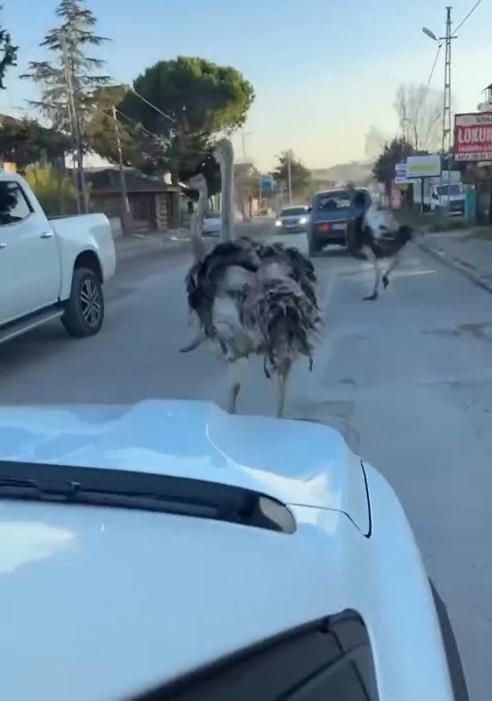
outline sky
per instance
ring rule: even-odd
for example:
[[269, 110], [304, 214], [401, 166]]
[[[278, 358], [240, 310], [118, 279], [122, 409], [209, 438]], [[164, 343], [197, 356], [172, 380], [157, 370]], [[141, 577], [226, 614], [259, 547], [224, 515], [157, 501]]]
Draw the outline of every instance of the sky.
[[[289, 148], [311, 169], [365, 158], [365, 135], [373, 125], [389, 136], [399, 132], [393, 101], [400, 83], [427, 83], [437, 47], [421, 30], [424, 24], [440, 35], [444, 32], [446, 0], [230, 0], [86, 0], [98, 20], [97, 30], [112, 40], [98, 50], [98, 56], [107, 60], [107, 72], [118, 82], [129, 83], [150, 64], [180, 55], [199, 56], [238, 68], [255, 87], [256, 98], [244, 128], [246, 157], [254, 160], [259, 167], [267, 170], [274, 163], [275, 155]], [[0, 112], [20, 116], [28, 109], [26, 100], [38, 97], [31, 82], [18, 79], [30, 60], [44, 58], [46, 53], [38, 46], [47, 29], [55, 25], [54, 10], [59, 0], [4, 0], [1, 21], [19, 47], [19, 67], [7, 73], [6, 90], [0, 92]], [[492, 81], [490, 30], [492, 23], [492, 0], [484, 0], [463, 26], [453, 44], [453, 110], [474, 112], [484, 87]], [[453, 25], [457, 26], [477, 0], [453, 0]], [[433, 76], [432, 87], [442, 89], [444, 50]], [[243, 139], [235, 136], [237, 156], [243, 156]]]

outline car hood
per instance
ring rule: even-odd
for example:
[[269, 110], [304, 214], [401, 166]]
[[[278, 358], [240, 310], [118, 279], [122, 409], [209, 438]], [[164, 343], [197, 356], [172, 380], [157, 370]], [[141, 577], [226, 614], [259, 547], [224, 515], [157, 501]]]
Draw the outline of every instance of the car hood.
[[[0, 413], [0, 459], [114, 468], [199, 478], [257, 489], [289, 503], [298, 527], [288, 535], [258, 528], [172, 514], [77, 504], [0, 499], [0, 656], [4, 666], [0, 681], [0, 698], [28, 701], [44, 697], [53, 701], [112, 701], [131, 697], [198, 666], [285, 630], [347, 608], [350, 600], [344, 569], [349, 553], [369, 542], [359, 531], [368, 529], [368, 510], [362, 466], [335, 430], [321, 425], [267, 418], [229, 415], [211, 403], [190, 401], [146, 401], [130, 407], [84, 408], [1, 408]], [[319, 505], [319, 509], [296, 504]]]
[[264, 417], [230, 415], [210, 402], [154, 400], [142, 402], [130, 407], [65, 407], [61, 408], [17, 407], [0, 407], [0, 460], [5, 460], [126, 470], [200, 479], [248, 488], [274, 497], [287, 504], [295, 504], [345, 512], [363, 534], [369, 531], [369, 513], [364, 472], [359, 458], [351, 452], [340, 434], [332, 428], [321, 424]]

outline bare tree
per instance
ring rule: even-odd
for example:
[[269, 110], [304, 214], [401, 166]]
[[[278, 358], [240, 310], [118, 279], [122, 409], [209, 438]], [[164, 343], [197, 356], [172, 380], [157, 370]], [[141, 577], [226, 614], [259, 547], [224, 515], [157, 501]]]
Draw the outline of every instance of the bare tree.
[[394, 107], [397, 113], [402, 135], [412, 145], [416, 151], [435, 151], [440, 147], [441, 139], [442, 97], [439, 91], [434, 90], [425, 85], [400, 85], [395, 98]]

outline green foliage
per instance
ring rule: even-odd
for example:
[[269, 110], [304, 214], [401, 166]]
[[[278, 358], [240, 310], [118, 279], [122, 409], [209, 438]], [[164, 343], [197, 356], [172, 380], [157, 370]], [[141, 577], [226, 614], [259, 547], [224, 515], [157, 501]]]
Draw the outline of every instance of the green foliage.
[[[295, 155], [291, 152], [290, 154], [292, 193], [294, 197], [305, 197], [308, 193], [311, 182], [311, 172], [304, 166], [300, 160], [296, 159]], [[286, 189], [288, 185], [289, 155], [289, 151], [284, 151], [278, 157], [278, 163], [273, 173], [275, 180], [280, 181], [282, 186]]]
[[49, 216], [68, 215], [77, 213], [77, 191], [71, 178], [65, 175], [59, 174], [50, 166], [35, 167], [28, 168], [25, 175], [26, 180], [37, 197], [46, 214]]
[[407, 157], [416, 154], [414, 147], [407, 141], [403, 138], [395, 138], [389, 143], [385, 144], [383, 151], [376, 160], [373, 170], [374, 177], [379, 182], [384, 184], [387, 192], [389, 193], [391, 188], [391, 184], [395, 176], [395, 165], [400, 162], [405, 161]]
[[134, 89], [140, 95], [158, 108], [161, 113], [152, 108], [131, 91], [120, 104], [120, 109], [126, 117], [141, 125], [161, 140], [156, 150], [156, 143], [145, 155], [150, 159], [155, 158], [156, 151], [162, 155], [168, 163], [175, 181], [179, 178], [185, 179], [188, 173], [193, 171], [216, 135], [223, 130], [231, 132], [244, 124], [249, 109], [254, 99], [254, 89], [236, 68], [220, 66], [201, 58], [189, 57], [178, 57], [173, 60], [159, 62], [149, 68], [134, 81]]
[[[16, 66], [18, 47], [13, 45], [11, 41], [11, 36], [9, 32], [0, 27], [0, 89], [4, 89], [5, 87], [3, 83], [5, 74], [8, 68], [12, 66]], [[0, 5], [0, 11], [4, 8]]]
[[32, 164], [62, 160], [65, 152], [69, 147], [69, 141], [66, 136], [55, 131], [43, 128], [37, 121], [28, 119], [19, 120], [5, 117], [2, 121], [0, 128], [0, 156], [2, 160], [15, 162], [20, 169]]
[[[92, 112], [95, 102], [95, 92], [97, 88], [109, 82], [109, 77], [95, 72], [105, 64], [102, 60], [87, 55], [87, 49], [92, 46], [98, 46], [107, 39], [94, 33], [96, 19], [92, 12], [84, 6], [84, 0], [61, 0], [56, 12], [61, 22], [60, 26], [48, 31], [40, 46], [49, 50], [54, 56], [53, 61], [34, 61], [29, 63], [28, 71], [23, 77], [32, 79], [41, 90], [41, 100], [32, 102], [50, 121], [53, 126], [66, 133], [70, 132], [75, 119], [78, 119], [80, 128], [83, 134]], [[73, 103], [69, 100], [71, 90], [73, 94]]]
[[[128, 118], [120, 111], [119, 107], [129, 90], [124, 86], [107, 86], [97, 90], [95, 94], [96, 105], [86, 131], [88, 146], [103, 157], [115, 163], [119, 162], [118, 141], [118, 134], [120, 141], [124, 165], [134, 166], [144, 171], [153, 171], [164, 168], [167, 161], [164, 156], [162, 141], [146, 132], [138, 123]], [[113, 114], [113, 107], [116, 108], [116, 124]]]

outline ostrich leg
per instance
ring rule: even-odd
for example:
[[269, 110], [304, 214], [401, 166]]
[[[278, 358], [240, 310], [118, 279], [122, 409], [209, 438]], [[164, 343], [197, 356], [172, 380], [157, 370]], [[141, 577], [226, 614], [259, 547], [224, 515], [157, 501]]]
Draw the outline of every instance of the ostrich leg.
[[399, 256], [397, 253], [393, 258], [390, 264], [386, 270], [383, 274], [382, 279], [382, 280], [384, 288], [385, 290], [389, 284], [389, 276], [391, 272], [395, 269], [399, 262]]
[[291, 359], [284, 361], [281, 368], [278, 373], [278, 384], [277, 407], [277, 417], [282, 418], [284, 413], [286, 387], [292, 364]]
[[228, 396], [227, 394], [227, 411], [232, 414], [236, 414], [236, 408], [237, 400], [241, 387], [241, 379], [247, 360], [242, 358], [229, 362]]
[[372, 249], [367, 246], [362, 246], [362, 252], [368, 261], [372, 263], [374, 271], [374, 283], [373, 290], [371, 294], [363, 298], [364, 301], [370, 301], [378, 299], [378, 292], [380, 275], [380, 271], [379, 262], [377, 258]]

